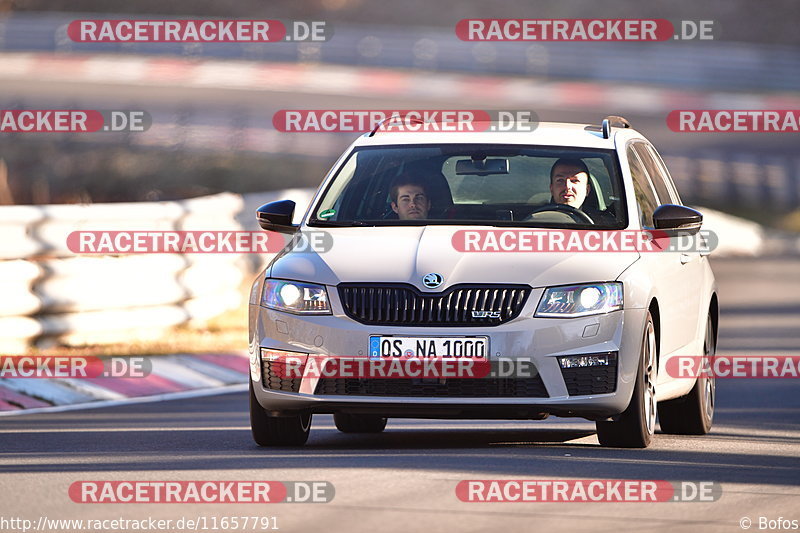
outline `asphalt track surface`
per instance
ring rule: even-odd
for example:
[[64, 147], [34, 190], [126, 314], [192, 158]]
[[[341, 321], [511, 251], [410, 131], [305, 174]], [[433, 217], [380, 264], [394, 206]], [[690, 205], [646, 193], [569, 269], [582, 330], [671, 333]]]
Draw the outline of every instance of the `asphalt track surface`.
[[[759, 530], [759, 518], [800, 520], [800, 390], [796, 379], [718, 379], [717, 411], [712, 433], [699, 438], [658, 434], [650, 448], [642, 450], [600, 448], [590, 422], [568, 419], [550, 419], [539, 422], [391, 420], [385, 432], [376, 436], [339, 434], [330, 416], [315, 417], [309, 442], [304, 448], [259, 449], [250, 438], [246, 394], [234, 393], [187, 400], [5, 418], [0, 423], [0, 517], [67, 519], [159, 518], [176, 520], [182, 517], [275, 516], [281, 531], [405, 532], [552, 531], [741, 531], [740, 519], [750, 518], [753, 530]], [[719, 354], [798, 354], [800, 302], [798, 262], [792, 258], [716, 260], [713, 265], [719, 281], [722, 310]], [[77, 480], [219, 480], [330, 481], [335, 487], [335, 498], [329, 503], [229, 504], [79, 504], [69, 500], [68, 487]], [[455, 485], [463, 479], [630, 479], [717, 482], [723, 491], [718, 502], [620, 503], [467, 503], [456, 499]]]

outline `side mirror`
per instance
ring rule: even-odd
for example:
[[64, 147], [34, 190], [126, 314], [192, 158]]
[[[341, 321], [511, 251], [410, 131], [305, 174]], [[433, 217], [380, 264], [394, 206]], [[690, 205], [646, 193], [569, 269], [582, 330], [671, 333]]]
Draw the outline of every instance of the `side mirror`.
[[674, 230], [681, 233], [692, 234], [696, 234], [699, 230], [701, 226], [703, 218], [701, 213], [693, 209], [684, 206], [671, 204], [664, 204], [657, 208], [653, 214], [653, 220], [655, 229], [666, 230]]
[[256, 210], [257, 219], [261, 228], [268, 231], [274, 231], [283, 233], [292, 234], [296, 232], [299, 226], [292, 224], [292, 221], [296, 203], [290, 200], [283, 200], [268, 203], [261, 206]]

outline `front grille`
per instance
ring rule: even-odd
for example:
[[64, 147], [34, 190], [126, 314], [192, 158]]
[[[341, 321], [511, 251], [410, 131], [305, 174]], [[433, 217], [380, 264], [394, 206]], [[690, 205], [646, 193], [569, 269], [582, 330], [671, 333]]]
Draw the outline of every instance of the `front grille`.
[[301, 383], [301, 378], [291, 378], [281, 377], [287, 375], [286, 366], [285, 362], [281, 361], [270, 361], [262, 358], [262, 383], [264, 387], [275, 390], [290, 392], [299, 392]]
[[561, 372], [570, 396], [589, 395], [609, 393], [615, 392], [617, 380], [617, 353], [613, 352], [609, 354], [609, 364], [601, 366], [569, 368], [562, 368]]
[[[338, 288], [341, 301], [347, 316], [363, 324], [370, 325], [405, 326], [495, 326], [510, 321], [519, 315], [531, 290], [529, 286], [478, 286], [458, 285], [440, 293], [423, 293], [412, 285], [353, 284], [340, 284]], [[485, 312], [482, 317], [473, 317], [473, 311]], [[494, 317], [488, 317], [489, 313], [498, 314]]]
[[468, 397], [485, 398], [546, 398], [548, 395], [541, 377], [538, 375], [531, 378], [468, 378], [448, 379], [442, 384], [437, 379], [379, 378], [364, 379], [346, 378], [323, 378], [319, 380], [315, 393], [321, 395], [360, 396], [389, 396], [429, 398], [438, 397], [464, 398]]

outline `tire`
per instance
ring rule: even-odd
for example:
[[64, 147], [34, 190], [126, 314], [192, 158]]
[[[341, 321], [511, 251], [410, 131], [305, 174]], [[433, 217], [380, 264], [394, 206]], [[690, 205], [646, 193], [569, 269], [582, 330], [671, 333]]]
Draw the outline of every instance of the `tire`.
[[[692, 390], [685, 396], [659, 404], [659, 421], [662, 432], [670, 434], [683, 435], [703, 435], [708, 433], [712, 427], [716, 393], [714, 376], [709, 371], [707, 376], [702, 374], [698, 377]], [[702, 368], [706, 368], [715, 353], [715, 340], [712, 322], [710, 315], [707, 319], [704, 339]]]
[[344, 433], [380, 433], [385, 429], [387, 422], [387, 418], [383, 418], [375, 415], [353, 415], [341, 413], [336, 413], [334, 416], [334, 421], [338, 430]]
[[646, 448], [651, 442], [654, 434], [657, 409], [655, 394], [655, 387], [657, 376], [657, 346], [654, 323], [651, 315], [648, 311], [646, 319], [639, 359], [639, 366], [631, 400], [625, 411], [614, 421], [596, 421], [597, 434], [600, 445], [608, 447], [637, 448]]
[[305, 444], [309, 436], [312, 416], [309, 412], [296, 415], [281, 417], [272, 416], [268, 415], [258, 402], [255, 396], [252, 381], [250, 381], [249, 392], [250, 420], [253, 439], [260, 446], [301, 446]]

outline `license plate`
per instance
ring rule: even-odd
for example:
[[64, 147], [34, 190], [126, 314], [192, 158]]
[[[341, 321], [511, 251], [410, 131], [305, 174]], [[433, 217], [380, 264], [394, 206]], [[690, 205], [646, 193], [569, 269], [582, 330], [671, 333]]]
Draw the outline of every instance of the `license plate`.
[[369, 358], [373, 360], [387, 359], [397, 357], [436, 358], [459, 358], [486, 360], [488, 352], [488, 337], [484, 336], [460, 337], [410, 337], [388, 336], [370, 336]]

